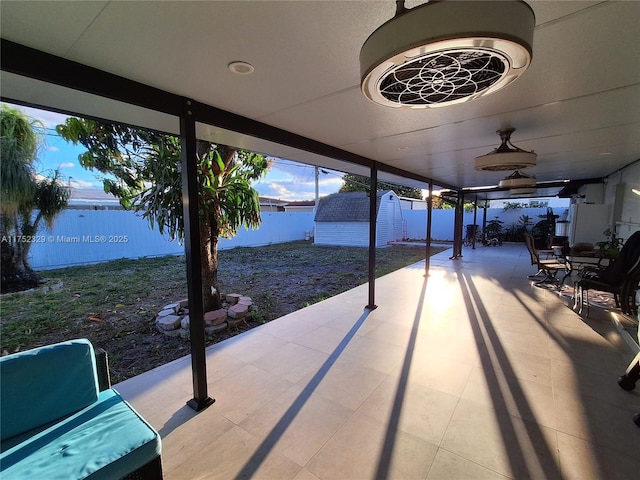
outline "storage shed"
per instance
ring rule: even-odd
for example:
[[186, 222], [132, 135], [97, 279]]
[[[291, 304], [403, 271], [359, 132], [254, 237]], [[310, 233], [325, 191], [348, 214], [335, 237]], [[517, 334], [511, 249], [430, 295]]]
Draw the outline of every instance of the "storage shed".
[[[334, 245], [367, 247], [369, 243], [369, 213], [370, 199], [366, 192], [335, 193], [320, 199], [315, 218], [315, 234], [314, 243], [320, 245]], [[377, 192], [376, 237], [376, 247], [384, 247], [394, 241], [402, 240], [403, 221], [400, 203], [397, 195], [392, 190]]]

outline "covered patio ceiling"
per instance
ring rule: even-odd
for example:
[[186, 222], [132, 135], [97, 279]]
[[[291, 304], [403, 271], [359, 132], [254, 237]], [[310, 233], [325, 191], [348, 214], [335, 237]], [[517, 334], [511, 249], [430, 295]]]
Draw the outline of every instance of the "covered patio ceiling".
[[[409, 110], [381, 107], [366, 100], [360, 90], [359, 52], [363, 43], [374, 30], [394, 15], [395, 1], [371, 1], [69, 2], [1, 2], [2, 65], [1, 96], [5, 100], [130, 123], [178, 134], [180, 120], [168, 109], [159, 111], [99, 97], [87, 92], [104, 93], [114, 85], [94, 85], [77, 75], [74, 81], [86, 84], [83, 92], [69, 81], [75, 71], [59, 71], [58, 81], [26, 73], [38, 57], [17, 55], [14, 46], [26, 46], [46, 55], [47, 60], [67, 60], [213, 107], [220, 113], [197, 125], [197, 137], [332, 169], [369, 175], [368, 161], [380, 164], [379, 178], [425, 188], [425, 179], [433, 179], [436, 185], [465, 189], [495, 185], [510, 172], [479, 172], [474, 169], [474, 157], [485, 154], [500, 144], [496, 129], [516, 127], [512, 140], [518, 147], [538, 153], [537, 166], [529, 171], [539, 182], [580, 181], [603, 178], [640, 158], [640, 2], [628, 1], [528, 1], [536, 16], [532, 66], [517, 82], [494, 94], [468, 103], [435, 109]], [[256, 67], [252, 75], [235, 75], [226, 65], [239, 59]], [[560, 184], [537, 192], [552, 195], [562, 188]], [[425, 1], [407, 1], [408, 9]], [[505, 197], [504, 191], [488, 195]]]

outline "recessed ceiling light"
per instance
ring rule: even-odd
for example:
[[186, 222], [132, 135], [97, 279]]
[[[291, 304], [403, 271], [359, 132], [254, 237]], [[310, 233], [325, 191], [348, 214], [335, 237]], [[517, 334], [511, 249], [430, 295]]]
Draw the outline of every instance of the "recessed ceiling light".
[[360, 49], [361, 90], [369, 100], [385, 106], [411, 108], [430, 108], [466, 102], [494, 92], [508, 85], [522, 75], [531, 63], [535, 16], [530, 6], [522, 1], [431, 1], [411, 9], [405, 9], [403, 0], [398, 0], [395, 16], [372, 33]]
[[254, 66], [249, 63], [242, 61], [235, 61], [228, 64], [229, 70], [234, 73], [240, 75], [248, 75], [254, 73], [255, 69]]

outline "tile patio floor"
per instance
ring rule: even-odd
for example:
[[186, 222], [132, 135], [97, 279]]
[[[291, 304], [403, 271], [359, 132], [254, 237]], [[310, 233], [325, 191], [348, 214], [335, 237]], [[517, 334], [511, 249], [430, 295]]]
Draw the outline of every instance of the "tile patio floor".
[[376, 310], [365, 312], [366, 285], [281, 318], [207, 349], [209, 393], [217, 402], [197, 415], [184, 403], [192, 397], [190, 357], [183, 358], [114, 386], [162, 434], [164, 479], [396, 479], [632, 479], [640, 476], [640, 431], [630, 419], [640, 408], [640, 392], [623, 392], [615, 382], [634, 355], [603, 310], [592, 307], [588, 320], [577, 316], [555, 292], [531, 286], [526, 276], [535, 273], [523, 245], [465, 248], [462, 260], [449, 261], [450, 250], [431, 258], [431, 276], [425, 281], [423, 261], [377, 280]]

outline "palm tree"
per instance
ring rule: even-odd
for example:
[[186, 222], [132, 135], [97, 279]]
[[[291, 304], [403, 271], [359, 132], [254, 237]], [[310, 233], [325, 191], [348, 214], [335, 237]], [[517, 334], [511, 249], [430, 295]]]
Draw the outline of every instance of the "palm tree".
[[43, 219], [50, 229], [55, 218], [67, 205], [70, 191], [59, 182], [59, 173], [55, 172], [52, 177], [44, 177], [37, 175], [34, 167], [42, 141], [36, 130], [40, 126], [37, 121], [29, 118], [19, 110], [3, 105], [0, 111], [0, 192], [2, 200], [0, 205], [1, 267], [1, 292], [21, 290], [37, 285], [42, 280], [28, 263], [28, 256], [32, 241]]

